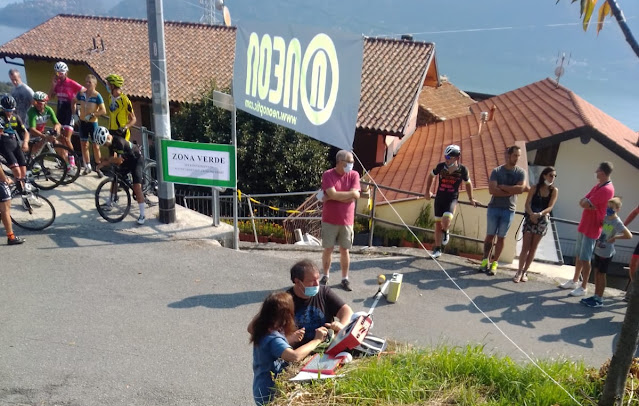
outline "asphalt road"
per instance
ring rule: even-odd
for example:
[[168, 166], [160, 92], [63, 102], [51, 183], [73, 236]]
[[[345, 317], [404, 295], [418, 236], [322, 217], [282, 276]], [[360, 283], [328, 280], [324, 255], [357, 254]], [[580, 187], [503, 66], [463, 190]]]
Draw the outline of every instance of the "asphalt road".
[[[288, 270], [294, 261], [305, 256], [320, 261], [320, 252], [278, 251], [233, 251], [199, 239], [157, 238], [152, 219], [144, 228], [115, 227], [98, 219], [88, 208], [76, 220], [60, 221], [41, 233], [20, 233], [29, 239], [23, 246], [0, 246], [2, 261], [0, 273], [0, 405], [85, 405], [251, 405], [252, 359], [246, 326], [268, 292], [289, 287]], [[434, 260], [377, 254], [353, 256], [351, 279], [354, 292], [337, 291], [356, 311], [369, 308], [377, 288], [376, 278], [379, 273], [403, 272], [404, 280], [399, 301], [393, 305], [382, 300], [374, 312], [374, 335], [422, 346], [481, 344], [486, 350], [523, 361], [527, 359], [521, 349], [533, 358], [577, 358], [597, 367], [611, 355], [627, 306], [618, 298], [608, 299], [604, 309], [587, 309], [558, 289], [552, 281], [535, 279], [515, 285], [510, 281], [511, 273], [500, 273], [491, 278], [476, 272], [465, 259], [445, 256], [444, 272]], [[331, 284], [339, 283], [336, 263]], [[469, 298], [484, 312], [477, 310]]]

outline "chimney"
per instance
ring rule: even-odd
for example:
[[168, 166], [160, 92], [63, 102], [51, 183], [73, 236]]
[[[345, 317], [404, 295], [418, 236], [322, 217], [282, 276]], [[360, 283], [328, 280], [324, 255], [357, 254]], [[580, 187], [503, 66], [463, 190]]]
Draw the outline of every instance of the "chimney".
[[105, 51], [105, 46], [104, 41], [101, 37], [100, 39], [102, 52], [103, 51]]
[[480, 118], [478, 130], [477, 134], [478, 136], [480, 135], [484, 124], [488, 121], [489, 121], [489, 112], [488, 112], [482, 111], [484, 112], [480, 112]]
[[92, 38], [93, 44], [93, 49], [95, 50], [97, 47], [96, 42], [96, 38], [94, 37]]
[[495, 112], [497, 108], [496, 109], [496, 105], [494, 105], [490, 108], [488, 116], [487, 121], [492, 121], [494, 117]]
[[410, 34], [404, 34], [402, 35], [401, 36], [401, 40], [411, 41], [413, 40], [413, 36]]

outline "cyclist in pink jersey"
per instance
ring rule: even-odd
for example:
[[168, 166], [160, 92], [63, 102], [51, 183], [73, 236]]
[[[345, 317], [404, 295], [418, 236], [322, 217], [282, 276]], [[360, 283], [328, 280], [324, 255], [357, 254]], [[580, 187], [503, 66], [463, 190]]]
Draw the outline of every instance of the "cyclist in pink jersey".
[[[53, 79], [51, 89], [48, 94], [51, 98], [56, 97], [58, 102], [56, 115], [63, 128], [63, 141], [69, 148], [73, 149], [73, 145], [71, 141], [71, 137], [73, 133], [73, 127], [74, 123], [73, 116], [73, 107], [72, 103], [75, 97], [78, 92], [86, 92], [86, 88], [68, 77], [68, 66], [63, 62], [57, 62], [54, 67], [56, 73]], [[74, 157], [68, 157], [70, 167], [75, 167]]]

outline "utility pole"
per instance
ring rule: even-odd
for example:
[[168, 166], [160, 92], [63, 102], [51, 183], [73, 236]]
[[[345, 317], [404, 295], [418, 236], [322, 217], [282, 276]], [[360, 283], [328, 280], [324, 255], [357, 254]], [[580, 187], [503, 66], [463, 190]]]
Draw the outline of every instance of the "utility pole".
[[160, 222], [167, 224], [176, 222], [174, 184], [163, 180], [163, 168], [166, 163], [162, 162], [161, 145], [161, 139], [170, 139], [170, 129], [169, 100], [167, 80], [164, 38], [164, 26], [162, 0], [147, 0], [147, 10], [150, 64], [152, 85], [152, 103], [153, 109], [156, 157], [158, 170], [159, 190], [159, 218]]

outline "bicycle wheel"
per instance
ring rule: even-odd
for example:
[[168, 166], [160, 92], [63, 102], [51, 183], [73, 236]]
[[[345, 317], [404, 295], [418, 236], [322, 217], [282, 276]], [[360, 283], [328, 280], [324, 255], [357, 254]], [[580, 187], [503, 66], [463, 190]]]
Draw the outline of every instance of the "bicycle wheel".
[[57, 154], [48, 152], [39, 155], [32, 160], [27, 167], [27, 178], [40, 189], [45, 190], [50, 190], [60, 185], [63, 181], [67, 173], [67, 166], [63, 158]]
[[114, 194], [111, 192], [112, 186], [116, 181], [114, 178], [107, 178], [98, 185], [95, 195], [95, 205], [100, 215], [109, 222], [114, 223], [122, 221], [130, 211], [131, 205], [131, 194], [129, 188], [120, 182]]
[[157, 178], [157, 167], [155, 161], [147, 164], [144, 168], [142, 189], [145, 199], [146, 204], [149, 206], [154, 206], [158, 204], [158, 190], [159, 184]]
[[36, 192], [30, 194], [29, 197], [23, 197], [19, 192], [15, 191], [12, 195], [10, 212], [12, 223], [24, 229], [37, 231], [42, 230], [48, 227], [54, 222], [56, 214], [54, 206], [48, 199]]
[[53, 145], [53, 146], [56, 153], [61, 156], [64, 157], [66, 153], [67, 158], [66, 162], [68, 167], [66, 176], [61, 183], [63, 185], [67, 185], [72, 183], [76, 181], [80, 175], [80, 169], [76, 166], [72, 167], [68, 165], [68, 157], [74, 156], [74, 161], [78, 166], [80, 163], [80, 159], [77, 153], [72, 149], [65, 145], [57, 144]]

